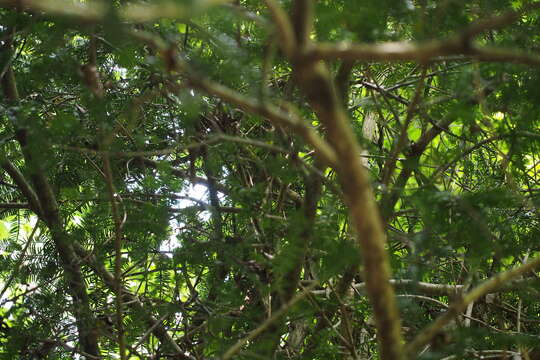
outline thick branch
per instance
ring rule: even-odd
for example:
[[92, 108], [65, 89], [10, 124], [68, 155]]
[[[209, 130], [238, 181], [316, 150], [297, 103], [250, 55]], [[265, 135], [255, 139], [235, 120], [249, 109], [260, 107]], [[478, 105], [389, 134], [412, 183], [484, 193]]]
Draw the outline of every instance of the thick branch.
[[296, 51], [301, 51], [305, 46], [309, 44], [310, 36], [312, 30], [313, 24], [313, 0], [295, 0], [294, 5], [292, 19], [294, 31], [297, 43], [297, 47]]
[[[104, 21], [109, 14], [109, 8], [105, 2], [92, 1], [92, 2], [75, 2], [64, 0], [0, 0], [0, 6], [42, 12], [51, 15], [68, 18], [78, 22], [91, 23], [96, 23]], [[188, 18], [210, 7], [230, 2], [230, 0], [198, 0], [191, 5], [187, 5], [174, 1], [167, 1], [156, 4], [137, 2], [128, 3], [122, 6], [118, 10], [118, 14], [121, 20], [125, 22], [134, 23], [147, 22], [163, 18], [177, 19], [178, 18]]]
[[339, 177], [350, 216], [356, 232], [361, 251], [367, 293], [373, 307], [380, 345], [381, 359], [403, 359], [400, 320], [393, 290], [389, 282], [390, 276], [390, 266], [385, 247], [386, 239], [376, 203], [371, 189], [366, 171], [361, 164], [359, 155], [361, 151], [335, 90], [333, 82], [327, 69], [320, 61], [315, 63], [297, 63], [294, 68], [299, 83], [308, 97], [320, 120], [324, 124], [329, 142], [333, 147], [339, 161], [334, 167]]
[[327, 43], [321, 43], [307, 52], [306, 59], [313, 60], [334, 60], [338, 59], [364, 61], [378, 61], [393, 62], [412, 61], [423, 63], [438, 61], [445, 61], [447, 56], [462, 56], [466, 58], [489, 62], [509, 62], [533, 66], [540, 66], [540, 54], [529, 54], [517, 49], [510, 49], [490, 47], [477, 47], [463, 41], [459, 38], [437, 41], [432, 41], [424, 43], [414, 43], [406, 41], [400, 42], [391, 42], [376, 44], [355, 44], [344, 42], [335, 44]]

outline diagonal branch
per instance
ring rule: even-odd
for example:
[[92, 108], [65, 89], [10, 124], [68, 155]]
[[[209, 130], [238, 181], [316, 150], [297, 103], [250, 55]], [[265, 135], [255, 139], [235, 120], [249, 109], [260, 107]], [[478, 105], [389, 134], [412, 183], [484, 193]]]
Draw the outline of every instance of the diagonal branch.
[[[175, 353], [172, 359], [189, 360], [194, 360], [189, 356], [184, 354], [183, 350], [179, 346], [174, 340], [160, 321], [154, 317], [150, 311], [143, 305], [137, 296], [124, 287], [122, 287], [121, 292], [124, 298], [124, 303], [132, 309], [133, 314], [143, 319], [152, 330], [152, 334], [159, 340], [164, 347]], [[74, 239], [73, 244], [73, 248], [82, 261], [87, 264], [104, 283], [110, 289], [114, 291], [117, 285], [115, 278], [100, 261], [95, 255], [88, 251], [78, 242]]]
[[261, 334], [283, 316], [298, 302], [310, 294], [310, 292], [318, 283], [313, 283], [312, 285], [304, 289], [285, 304], [278, 310], [272, 314], [272, 316], [267, 319], [256, 328], [250, 332], [247, 336], [241, 339], [226, 351], [221, 358], [221, 360], [226, 360], [230, 359], [240, 351], [243, 346], [254, 339]]
[[298, 81], [308, 98], [318, 117], [325, 127], [328, 140], [336, 152], [339, 161], [334, 167], [339, 177], [344, 196], [360, 247], [367, 293], [374, 311], [378, 333], [379, 345], [381, 359], [403, 359], [400, 319], [393, 289], [389, 282], [390, 276], [390, 266], [385, 246], [386, 239], [376, 203], [370, 185], [368, 176], [360, 160], [361, 149], [350, 126], [348, 119], [337, 96], [333, 81], [327, 68], [321, 61], [314, 63], [297, 63], [294, 67]]
[[284, 10], [280, 7], [276, 0], [265, 0], [266, 5], [270, 11], [276, 25], [276, 29], [279, 37], [282, 43], [282, 48], [284, 52], [287, 56], [291, 56], [296, 46], [296, 41], [293, 28], [290, 21], [288, 16]]
[[466, 309], [468, 305], [486, 294], [495, 292], [498, 289], [508, 284], [511, 280], [523, 275], [539, 267], [540, 267], [540, 256], [529, 262], [516, 268], [498, 274], [490, 278], [471, 290], [449, 307], [448, 311], [442, 315], [417, 335], [406, 347], [406, 351], [409, 357], [413, 358], [423, 346], [427, 344], [430, 340], [434, 338], [443, 327], [451, 322], [462, 312]]
[[393, 187], [391, 190], [383, 194], [383, 197], [380, 201], [381, 212], [384, 222], [388, 221], [392, 216], [395, 204], [396, 204], [402, 191], [410, 177], [413, 171], [418, 164], [420, 158], [431, 142], [435, 138], [452, 123], [456, 119], [449, 118], [447, 119], [443, 119], [436, 123], [419, 138], [417, 142], [409, 145], [404, 151], [406, 154], [405, 166], [401, 171], [394, 182]]
[[39, 217], [43, 212], [37, 196], [30, 184], [27, 181], [24, 176], [20, 171], [13, 163], [2, 157], [0, 159], [0, 165], [10, 176], [19, 189], [29, 202], [31, 210], [35, 212]]
[[[2, 166], [10, 173], [15, 183], [20, 184], [21, 190], [35, 209], [40, 219], [47, 225], [59, 256], [70, 293], [73, 299], [73, 306], [72, 310], [76, 321], [79, 338], [83, 351], [93, 356], [100, 356], [100, 350], [97, 335], [94, 330], [96, 326], [95, 318], [91, 312], [89, 299], [84, 279], [77, 256], [73, 250], [69, 237], [63, 225], [55, 195], [46, 175], [42, 164], [34, 157], [35, 153], [29, 148], [29, 136], [26, 128], [15, 128], [16, 138], [20, 145], [25, 162], [29, 172], [34, 191], [30, 187], [14, 166], [6, 160], [2, 160]], [[13, 70], [10, 66], [2, 80], [2, 90], [7, 101], [16, 105], [20, 101]], [[4, 50], [11, 51], [12, 45], [11, 40], [4, 45]]]
[[193, 86], [213, 95], [217, 96], [226, 101], [237, 106], [245, 111], [265, 117], [272, 123], [289, 128], [311, 145], [320, 159], [328, 165], [334, 166], [337, 162], [335, 153], [325, 140], [320, 137], [315, 130], [311, 127], [297, 114], [295, 109], [289, 107], [287, 112], [272, 104], [259, 102], [251, 98], [246, 97], [220, 84], [211, 81], [207, 79], [193, 77], [193, 75], [189, 75]]
[[[147, 33], [139, 31], [132, 34], [138, 40], [146, 43], [158, 51], [163, 57], [164, 62], [169, 65], [169, 70], [181, 72], [190, 82], [192, 86], [232, 104], [245, 111], [265, 118], [275, 125], [286, 127], [302, 137], [307, 143], [311, 145], [322, 162], [330, 166], [336, 164], [336, 155], [334, 151], [328, 144], [297, 112], [295, 108], [288, 104], [277, 106], [271, 103], [248, 97], [203, 76], [193, 69], [180, 57], [176, 55], [174, 51], [168, 48], [161, 40]], [[178, 86], [176, 90], [181, 90]]]

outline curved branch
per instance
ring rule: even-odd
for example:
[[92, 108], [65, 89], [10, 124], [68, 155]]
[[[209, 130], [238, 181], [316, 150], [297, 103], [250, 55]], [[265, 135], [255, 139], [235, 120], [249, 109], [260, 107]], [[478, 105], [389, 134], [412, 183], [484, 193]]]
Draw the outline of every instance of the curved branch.
[[[30, 169], [30, 179], [33, 185], [33, 190], [14, 166], [4, 158], [1, 162], [3, 166], [24, 193], [41, 220], [47, 225], [60, 258], [65, 278], [68, 284], [69, 292], [73, 299], [72, 311], [75, 318], [81, 346], [84, 351], [93, 356], [100, 356], [100, 351], [97, 334], [94, 330], [96, 326], [96, 320], [90, 309], [90, 304], [84, 277], [81, 271], [79, 260], [73, 249], [69, 236], [63, 225], [55, 195], [46, 175], [42, 164], [37, 161], [33, 153], [28, 146], [29, 137], [26, 128], [15, 128], [16, 138], [20, 145], [26, 166]], [[15, 105], [19, 102], [19, 98], [14, 73], [10, 66], [2, 80], [2, 90], [7, 100]], [[3, 50], [11, 51], [12, 43], [8, 41]]]

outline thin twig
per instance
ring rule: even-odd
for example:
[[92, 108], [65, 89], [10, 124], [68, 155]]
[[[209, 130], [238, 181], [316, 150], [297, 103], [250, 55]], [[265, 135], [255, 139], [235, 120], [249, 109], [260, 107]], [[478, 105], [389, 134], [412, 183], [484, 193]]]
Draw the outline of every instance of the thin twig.
[[126, 346], [125, 342], [123, 321], [122, 284], [122, 273], [121, 268], [122, 256], [121, 252], [122, 246], [122, 228], [125, 221], [125, 216], [123, 221], [120, 217], [117, 201], [119, 197], [114, 188], [111, 168], [108, 155], [103, 155], [103, 173], [105, 174], [107, 187], [111, 204], [111, 209], [115, 227], [115, 258], [114, 271], [115, 275], [116, 315], [119, 348], [121, 360], [126, 360]]
[[38, 218], [27, 240], [25, 245], [20, 254], [15, 264], [10, 276], [4, 285], [0, 293], [0, 299], [2, 299], [5, 293], [11, 284], [14, 279], [16, 275], [19, 271], [25, 257], [27, 249], [28, 249], [38, 228], [39, 220]]
[[422, 70], [422, 74], [418, 82], [413, 99], [409, 104], [407, 111], [407, 115], [404, 123], [402, 126], [401, 132], [399, 137], [395, 143], [390, 155], [390, 159], [385, 164], [381, 181], [383, 185], [387, 186], [394, 171], [398, 156], [408, 140], [408, 129], [415, 113], [420, 102], [424, 87], [425, 87], [425, 76], [427, 72], [427, 67], [424, 66]]
[[515, 278], [523, 275], [539, 267], [540, 265], [540, 256], [531, 261], [518, 267], [498, 274], [488, 279], [465, 294], [452, 305], [450, 306], [448, 311], [419, 333], [406, 347], [406, 352], [412, 357], [425, 345], [447, 324], [454, 320], [456, 316], [463, 312], [470, 303], [489, 293], [495, 292], [495, 290], [508, 283]]
[[226, 360], [230, 359], [241, 350], [242, 347], [250, 341], [254, 339], [259, 335], [265, 331], [271, 325], [284, 315], [298, 302], [303, 299], [310, 294], [310, 291], [314, 289], [318, 285], [317, 281], [306, 288], [302, 289], [302, 292], [298, 294], [285, 304], [278, 310], [273, 313], [272, 316], [267, 319], [263, 322], [256, 328], [250, 332], [247, 336], [241, 339], [226, 351], [221, 358], [221, 360]]
[[164, 320], [170, 315], [170, 313], [166, 313], [153, 324], [150, 327], [137, 342], [131, 348], [135, 349], [143, 343], [146, 339], [154, 330], [157, 326], [161, 325]]
[[62, 149], [81, 153], [96, 154], [102, 155], [106, 153], [112, 157], [126, 158], [139, 157], [146, 157], [168, 155], [188, 150], [200, 148], [202, 146], [208, 146], [227, 141], [255, 146], [279, 153], [289, 153], [286, 149], [254, 139], [233, 136], [222, 134], [217, 134], [203, 141], [196, 142], [186, 145], [182, 145], [164, 149], [145, 151], [115, 151], [99, 150], [69, 146], [58, 146]]

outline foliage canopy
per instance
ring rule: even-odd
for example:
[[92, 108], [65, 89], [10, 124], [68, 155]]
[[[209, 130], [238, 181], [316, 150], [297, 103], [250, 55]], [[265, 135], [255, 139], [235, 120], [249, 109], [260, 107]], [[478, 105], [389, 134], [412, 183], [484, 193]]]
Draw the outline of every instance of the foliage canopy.
[[0, 359], [367, 359], [411, 359], [536, 358], [540, 331], [538, 293], [540, 176], [539, 3], [522, 0], [408, 0], [404, 1], [218, 0], [194, 1], [0, 0], [0, 71], [2, 100], [0, 104], [0, 279]]

